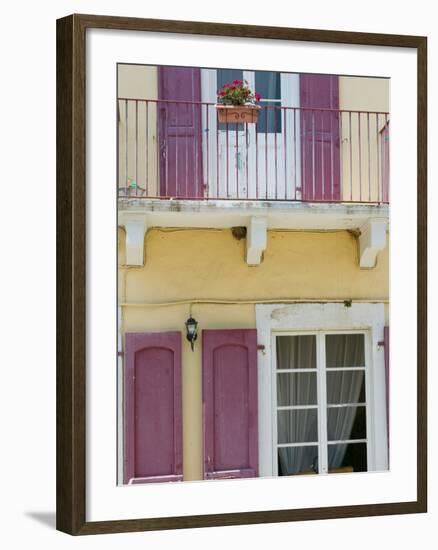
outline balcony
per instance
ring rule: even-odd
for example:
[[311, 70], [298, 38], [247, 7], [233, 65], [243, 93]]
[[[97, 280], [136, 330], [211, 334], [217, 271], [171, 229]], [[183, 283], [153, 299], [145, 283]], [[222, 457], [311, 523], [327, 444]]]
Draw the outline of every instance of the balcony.
[[219, 123], [215, 103], [118, 98], [118, 176], [119, 224], [126, 226], [134, 221], [145, 228], [151, 226], [200, 227], [228, 227], [244, 225], [252, 235], [251, 227], [298, 229], [356, 229], [361, 235], [378, 233], [380, 245], [388, 219], [389, 187], [389, 114], [385, 112], [353, 111], [262, 105], [257, 124]]

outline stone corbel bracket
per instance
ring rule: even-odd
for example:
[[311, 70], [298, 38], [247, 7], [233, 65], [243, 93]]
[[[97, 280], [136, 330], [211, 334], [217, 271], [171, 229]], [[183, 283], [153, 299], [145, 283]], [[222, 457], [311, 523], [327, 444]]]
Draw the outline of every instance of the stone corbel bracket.
[[261, 264], [263, 253], [267, 246], [267, 218], [255, 216], [250, 218], [247, 228], [247, 238], [246, 261], [249, 266], [256, 266]]
[[368, 269], [376, 267], [378, 252], [384, 249], [386, 245], [386, 235], [388, 222], [384, 219], [373, 219], [368, 221], [360, 228], [359, 243], [359, 264], [361, 269]]
[[147, 219], [145, 215], [125, 212], [119, 218], [118, 225], [125, 228], [126, 238], [126, 258], [125, 262], [127, 266], [143, 266], [145, 262], [144, 253], [144, 239], [147, 228]]

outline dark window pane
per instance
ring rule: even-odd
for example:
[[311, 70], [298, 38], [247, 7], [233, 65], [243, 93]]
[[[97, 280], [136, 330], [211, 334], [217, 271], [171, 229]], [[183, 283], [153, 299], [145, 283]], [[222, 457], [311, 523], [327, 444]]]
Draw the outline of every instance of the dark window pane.
[[279, 336], [276, 338], [277, 350], [277, 369], [316, 369], [316, 337], [313, 335], [305, 335], [301, 336]]
[[327, 423], [328, 441], [335, 441], [355, 439], [366, 439], [366, 406], [360, 406], [358, 407], [329, 407], [327, 411]]
[[347, 371], [332, 371], [327, 372], [327, 404], [333, 404], [360, 403], [365, 403], [365, 371]]
[[313, 474], [318, 473], [318, 446], [307, 446], [303, 447], [278, 448], [278, 476], [284, 476], [300, 474]]
[[278, 421], [277, 425], [278, 435], [278, 444], [291, 443], [314, 442], [318, 441], [318, 414], [316, 409], [306, 409], [304, 410], [282, 410], [278, 411]]
[[255, 91], [261, 95], [262, 99], [281, 99], [281, 82], [280, 73], [276, 72], [268, 71], [255, 71]]
[[364, 334], [341, 334], [337, 335], [326, 335], [326, 368], [339, 367], [348, 367], [365, 366], [364, 343]]
[[[233, 80], [243, 80], [243, 70], [237, 69], [217, 69], [217, 82], [218, 92], [222, 87], [226, 83], [232, 84]], [[241, 131], [245, 130], [243, 124], [219, 123], [219, 130], [224, 131], [228, 131], [230, 133], [229, 138], [230, 140], [235, 139], [235, 133], [233, 136], [230, 132]]]
[[[280, 108], [281, 102], [268, 102], [260, 101], [259, 104], [262, 107], [259, 114], [257, 125], [257, 133], [281, 133], [282, 129], [282, 109]], [[259, 138], [263, 140], [263, 137]]]
[[277, 378], [277, 405], [280, 406], [303, 405], [317, 405], [317, 380], [315, 371], [310, 373], [278, 373]]
[[328, 445], [328, 461], [329, 473], [349, 472], [363, 472], [367, 471], [367, 443], [351, 443], [349, 444], [340, 444]]

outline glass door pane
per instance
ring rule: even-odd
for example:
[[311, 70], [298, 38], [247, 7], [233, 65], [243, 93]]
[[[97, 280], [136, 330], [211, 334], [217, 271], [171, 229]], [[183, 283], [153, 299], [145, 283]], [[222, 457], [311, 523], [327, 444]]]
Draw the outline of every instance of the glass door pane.
[[367, 443], [366, 398], [365, 339], [364, 334], [331, 334], [325, 336], [325, 365], [327, 414], [328, 473], [363, 471], [367, 471]]
[[308, 473], [317, 473], [319, 469], [318, 393], [317, 386], [316, 335], [285, 335], [276, 337], [276, 385], [277, 399], [276, 428], [278, 464], [278, 475], [294, 475]]

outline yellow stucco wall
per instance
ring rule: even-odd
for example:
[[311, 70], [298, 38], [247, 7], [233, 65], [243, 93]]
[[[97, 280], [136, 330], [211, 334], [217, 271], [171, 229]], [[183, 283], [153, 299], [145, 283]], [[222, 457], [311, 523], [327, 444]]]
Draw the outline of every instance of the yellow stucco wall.
[[[118, 183], [119, 187], [125, 187], [131, 180], [135, 180], [140, 187], [147, 190], [149, 196], [155, 196], [157, 192], [158, 166], [157, 157], [157, 106], [155, 102], [133, 101], [118, 100], [119, 128], [119, 178]], [[158, 95], [157, 76], [157, 67], [153, 66], [118, 64], [118, 97], [131, 99], [157, 99]], [[126, 122], [129, 130], [126, 136]], [[137, 117], [137, 127], [135, 122]]]
[[[381, 139], [380, 132], [389, 118], [383, 114], [351, 113], [341, 113], [341, 153], [342, 195], [345, 200], [362, 200], [375, 201], [382, 200], [382, 184], [379, 180], [382, 168]], [[380, 78], [348, 77], [339, 77], [339, 106], [341, 110], [352, 111], [358, 111], [389, 112], [389, 79]]]
[[[201, 342], [197, 341], [194, 354], [185, 338], [184, 323], [191, 312], [198, 321], [200, 330], [208, 328], [255, 328], [255, 304], [194, 304], [144, 306], [140, 305], [189, 300], [240, 300], [329, 299], [386, 300], [388, 296], [388, 249], [379, 255], [377, 268], [369, 270], [360, 270], [357, 261], [357, 242], [353, 235], [345, 231], [331, 232], [306, 232], [272, 231], [268, 232], [268, 244], [263, 263], [257, 267], [249, 267], [245, 261], [245, 240], [234, 240], [230, 230], [150, 229], [145, 238], [145, 267], [128, 269], [121, 267], [119, 273], [119, 300], [123, 305], [122, 332], [180, 330], [183, 335], [183, 442], [184, 480], [202, 479]], [[124, 232], [119, 230], [119, 263], [124, 264]]]

